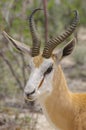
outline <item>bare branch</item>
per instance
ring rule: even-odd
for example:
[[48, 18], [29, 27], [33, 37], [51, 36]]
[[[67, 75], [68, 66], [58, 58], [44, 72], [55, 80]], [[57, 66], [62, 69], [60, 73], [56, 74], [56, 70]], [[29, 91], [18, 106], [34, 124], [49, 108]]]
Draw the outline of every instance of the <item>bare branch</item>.
[[27, 82], [26, 77], [25, 68], [26, 64], [25, 61], [24, 56], [21, 52], [22, 64], [22, 72], [23, 76], [24, 86], [26, 85], [26, 80]]
[[48, 42], [48, 17], [47, 4], [47, 0], [43, 0], [43, 6], [44, 10], [45, 22], [45, 42]]
[[5, 3], [5, 5], [2, 10], [2, 15], [4, 19], [7, 23], [9, 26], [10, 27], [13, 21], [13, 17], [15, 16], [11, 15], [12, 14], [11, 9], [13, 8], [15, 0], [13, 0], [9, 3]]
[[12, 74], [19, 86], [22, 91], [24, 89], [20, 81], [13, 68], [10, 62], [7, 58], [3, 53], [4, 52], [0, 51], [0, 55], [5, 62], [8, 66]]
[[13, 50], [13, 48], [8, 45], [9, 46], [7, 46], [10, 52], [13, 57], [13, 58], [18, 66], [20, 67], [20, 64], [18, 59], [17, 56]]

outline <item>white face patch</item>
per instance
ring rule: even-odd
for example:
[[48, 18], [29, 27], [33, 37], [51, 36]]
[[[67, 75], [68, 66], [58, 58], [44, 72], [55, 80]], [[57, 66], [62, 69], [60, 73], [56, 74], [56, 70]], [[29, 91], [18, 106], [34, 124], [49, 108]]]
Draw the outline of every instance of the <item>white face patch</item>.
[[50, 59], [44, 59], [42, 63], [38, 68], [36, 67], [35, 66], [33, 60], [33, 58], [30, 63], [31, 69], [31, 73], [28, 81], [27, 82], [26, 86], [25, 87], [24, 92], [27, 96], [29, 94], [32, 99], [33, 97], [33, 99], [41, 96], [45, 94], [49, 94], [52, 90], [52, 83], [53, 73], [54, 69], [52, 69], [52, 71], [48, 74], [45, 75], [45, 73], [48, 69], [50, 67], [54, 68], [53, 67], [53, 61], [50, 57]]

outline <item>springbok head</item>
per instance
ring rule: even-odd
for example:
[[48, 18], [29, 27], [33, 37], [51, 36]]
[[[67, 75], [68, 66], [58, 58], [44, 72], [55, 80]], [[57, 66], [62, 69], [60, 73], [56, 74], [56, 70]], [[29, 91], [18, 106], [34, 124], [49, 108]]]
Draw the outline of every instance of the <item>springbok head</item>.
[[54, 72], [55, 72], [58, 65], [62, 59], [62, 58], [66, 57], [66, 56], [71, 54], [72, 50], [74, 49], [75, 43], [76, 41], [74, 37], [69, 43], [66, 43], [65, 45], [59, 52], [55, 53], [53, 51], [57, 46], [58, 45], [64, 41], [73, 33], [76, 28], [78, 24], [79, 19], [79, 15], [77, 11], [75, 11], [75, 16], [72, 23], [71, 24], [66, 30], [64, 33], [56, 37], [51, 39], [45, 44], [44, 49], [42, 53], [40, 53], [40, 48], [41, 42], [39, 37], [38, 36], [34, 23], [33, 15], [39, 10], [42, 10], [38, 8], [33, 11], [29, 18], [29, 22], [30, 28], [33, 44], [32, 43], [32, 48], [30, 48], [26, 45], [17, 41], [12, 38], [5, 32], [3, 32], [3, 34], [17, 49], [25, 54], [29, 54], [27, 55], [31, 58], [26, 59], [29, 61], [29, 65], [31, 69], [31, 72], [28, 80], [24, 90], [24, 94], [26, 99], [29, 100], [34, 100], [36, 98], [40, 97], [42, 95], [49, 94], [52, 90], [53, 85], [52, 84]]

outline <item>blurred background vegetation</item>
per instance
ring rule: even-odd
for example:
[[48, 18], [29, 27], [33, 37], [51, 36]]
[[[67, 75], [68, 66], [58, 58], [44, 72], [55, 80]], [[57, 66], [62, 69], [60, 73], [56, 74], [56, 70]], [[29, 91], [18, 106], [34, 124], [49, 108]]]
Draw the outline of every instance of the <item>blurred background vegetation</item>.
[[[2, 31], [4, 30], [14, 38], [26, 44], [31, 46], [32, 41], [29, 28], [28, 19], [33, 9], [41, 7], [42, 9], [43, 7], [43, 1], [41, 0], [2, 0], [4, 1], [0, 1], [0, 129], [3, 130], [36, 130], [40, 130], [45, 129], [44, 128], [48, 130], [47, 126], [41, 127], [37, 126], [37, 122], [40, 118], [36, 112], [40, 112], [39, 107], [39, 105], [33, 105], [36, 103], [29, 103], [26, 105], [23, 100], [23, 89], [29, 76], [29, 68], [27, 67], [28, 63], [27, 57], [25, 57], [20, 53], [15, 50], [2, 35]], [[72, 56], [69, 57], [69, 58], [62, 62], [62, 65], [66, 75], [70, 89], [75, 92], [76, 91], [85, 91], [86, 89], [86, 35], [86, 1], [84, 0], [47, 0], [48, 18], [48, 28], [49, 38], [50, 38], [55, 35], [57, 35], [64, 31], [64, 30], [71, 22], [73, 18], [73, 10], [77, 9], [79, 11], [80, 17], [80, 22], [76, 32], [77, 42], [78, 43], [76, 48]], [[35, 22], [37, 26], [38, 31], [42, 40], [42, 45], [44, 42], [44, 35], [45, 31], [44, 22], [44, 15], [42, 11], [39, 11], [35, 16]], [[32, 109], [36, 114], [31, 113]], [[74, 85], [78, 86], [77, 88], [73, 87]], [[27, 117], [27, 113], [29, 113], [28, 115]]]

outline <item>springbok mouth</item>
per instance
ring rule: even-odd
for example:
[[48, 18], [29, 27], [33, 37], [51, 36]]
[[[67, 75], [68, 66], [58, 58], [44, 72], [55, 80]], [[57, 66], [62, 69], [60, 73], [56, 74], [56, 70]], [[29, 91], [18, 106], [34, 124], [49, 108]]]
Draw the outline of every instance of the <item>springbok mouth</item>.
[[36, 97], [28, 97], [24, 96], [24, 100], [27, 102], [28, 100], [28, 102], [36, 100]]
[[[37, 96], [33, 96], [35, 97], [31, 96], [30, 97], [24, 96], [24, 98], [26, 102], [29, 101], [33, 101], [37, 99]], [[43, 78], [39, 84], [38, 89], [42, 86], [44, 80], [44, 76]], [[39, 94], [39, 91], [38, 92]]]

